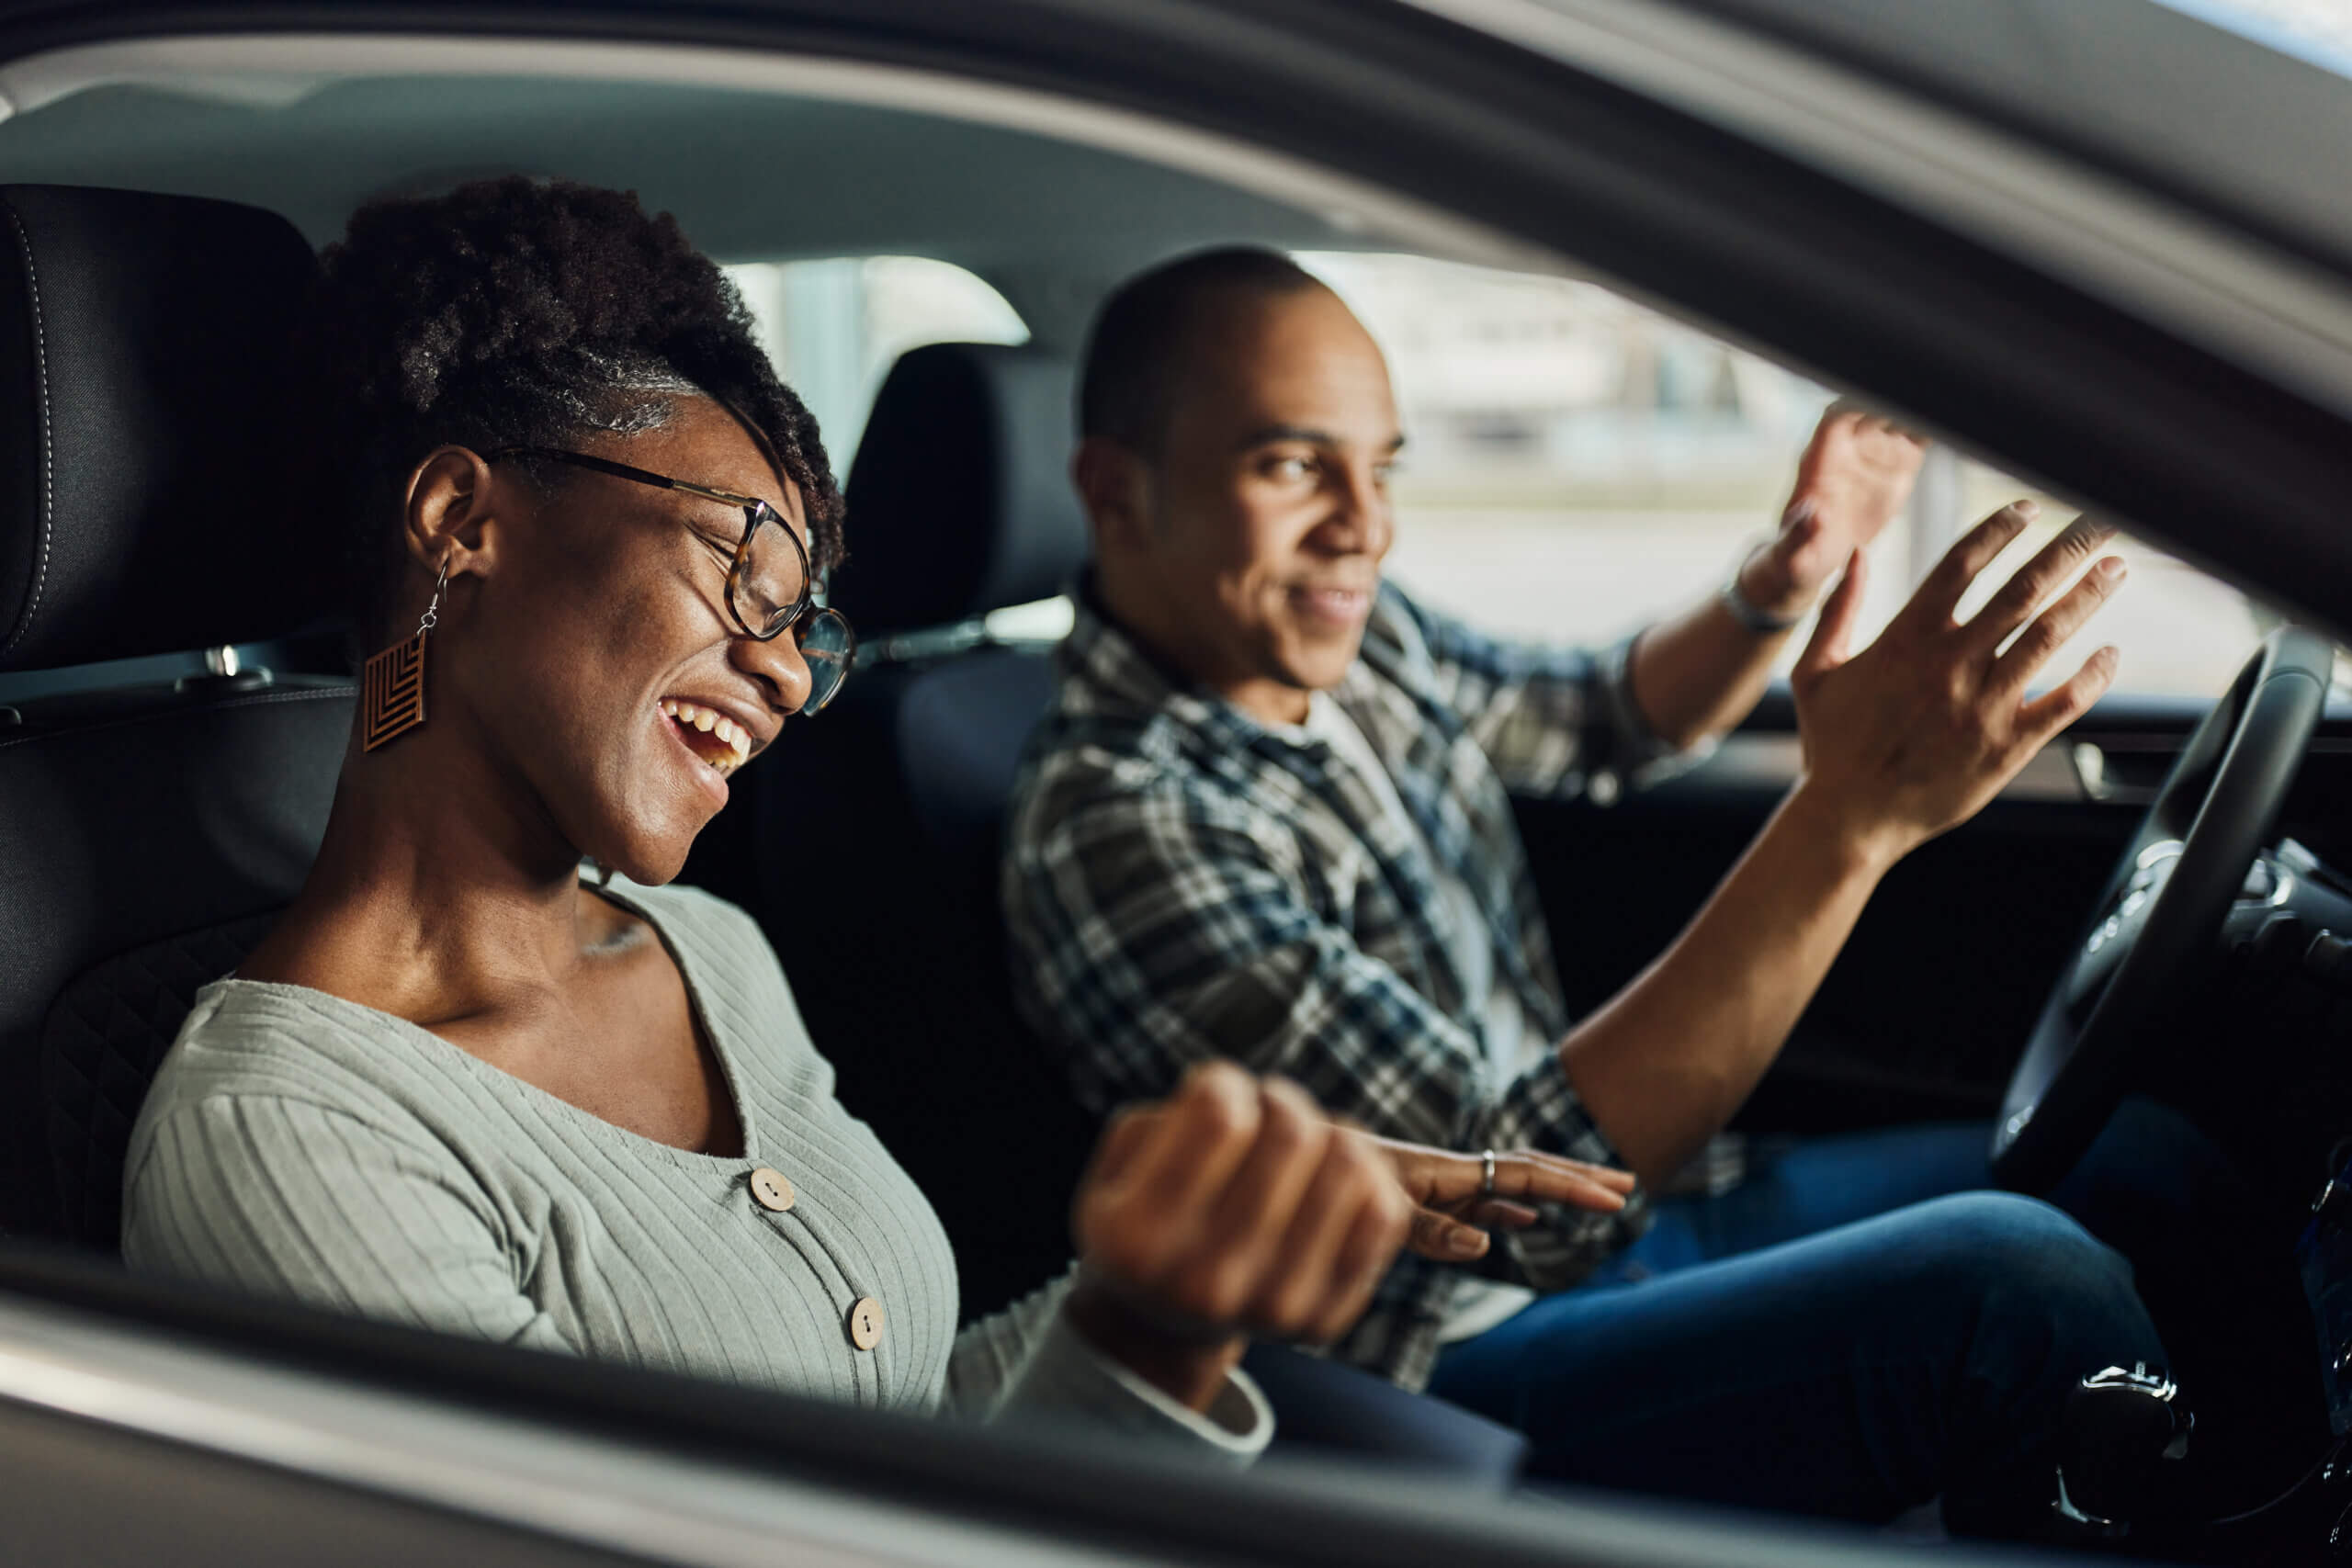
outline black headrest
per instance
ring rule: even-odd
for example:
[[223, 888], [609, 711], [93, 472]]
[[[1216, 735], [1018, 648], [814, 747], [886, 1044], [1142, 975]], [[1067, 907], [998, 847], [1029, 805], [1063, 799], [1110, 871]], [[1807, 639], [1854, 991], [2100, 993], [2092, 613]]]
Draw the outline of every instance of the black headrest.
[[317, 619], [324, 527], [295, 528], [299, 509], [282, 491], [288, 432], [272, 410], [293, 320], [317, 265], [310, 247], [286, 220], [264, 210], [216, 201], [79, 187], [0, 186], [0, 671], [46, 667], [265, 638]]
[[850, 558], [834, 585], [834, 600], [864, 635], [937, 626], [1061, 592], [1087, 553], [1087, 525], [1068, 477], [1073, 374], [1069, 363], [1031, 348], [956, 344], [918, 347], [899, 358], [877, 395], [846, 485]]

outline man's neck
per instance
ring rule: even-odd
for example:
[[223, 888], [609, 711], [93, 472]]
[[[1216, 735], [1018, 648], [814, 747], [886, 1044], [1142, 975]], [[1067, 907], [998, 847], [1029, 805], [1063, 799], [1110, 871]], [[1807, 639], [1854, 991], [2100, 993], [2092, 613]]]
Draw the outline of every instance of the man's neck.
[[1204, 687], [1263, 725], [1294, 726], [1305, 723], [1310, 710], [1312, 692], [1268, 676], [1227, 669], [1210, 646], [1189, 632], [1180, 618], [1164, 614], [1164, 601], [1146, 592], [1135, 592], [1098, 567], [1090, 581], [1093, 609], [1130, 640], [1175, 683]]

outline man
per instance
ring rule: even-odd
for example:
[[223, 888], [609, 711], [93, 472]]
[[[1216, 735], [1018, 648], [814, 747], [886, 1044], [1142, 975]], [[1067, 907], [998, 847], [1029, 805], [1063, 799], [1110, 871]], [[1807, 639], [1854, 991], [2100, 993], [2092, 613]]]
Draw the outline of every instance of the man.
[[[1403, 442], [1382, 355], [1337, 296], [1278, 254], [1220, 250], [1176, 262], [1125, 286], [1098, 318], [1082, 379], [1075, 479], [1091, 517], [1096, 555], [1050, 710], [1017, 786], [1003, 886], [1023, 1005], [1093, 1110], [1163, 1091], [1193, 1062], [1223, 1055], [1297, 1080], [1325, 1106], [1385, 1134], [1472, 1152], [1522, 1145], [1628, 1168], [1654, 1193], [1724, 1125], [1773, 1058], [1883, 874], [1910, 848], [1969, 818], [2109, 683], [2112, 648], [2030, 700], [2028, 681], [2122, 580], [2121, 562], [2105, 558], [2048, 603], [2109, 537], [2079, 522], [2040, 553], [1964, 626], [1951, 614], [1966, 587], [2032, 517], [2030, 502], [2006, 508], [1962, 539], [1875, 645], [1852, 650], [1866, 546], [1902, 505], [1920, 459], [1917, 443], [1881, 420], [1833, 410], [1806, 449], [1781, 529], [1711, 599], [1599, 656], [1504, 646], [1421, 609], [1378, 578], [1394, 531], [1385, 480]], [[1958, 1528], [2027, 1530], [2049, 1495], [2048, 1435], [2063, 1393], [2082, 1373], [2163, 1353], [2122, 1261], [2048, 1206], [1986, 1192], [1896, 1207], [1983, 1183], [1981, 1129], [1960, 1175], [1947, 1138], [1867, 1184], [1828, 1179], [1736, 1213], [1679, 1199], [1661, 1279], [1563, 1291], [1633, 1247], [1651, 1203], [1613, 1215], [1556, 1213], [1510, 1236], [1486, 1275], [1422, 1263], [1399, 1267], [1338, 1353], [1522, 1427], [1543, 1471], [1584, 1480], [1859, 1517], [1886, 1517], [1941, 1492]], [[1836, 578], [1794, 675], [1805, 775], [1679, 941], [1600, 1012], [1570, 1027], [1507, 794], [1562, 795], [1643, 774], [1731, 727], [1759, 696], [1787, 635]]]

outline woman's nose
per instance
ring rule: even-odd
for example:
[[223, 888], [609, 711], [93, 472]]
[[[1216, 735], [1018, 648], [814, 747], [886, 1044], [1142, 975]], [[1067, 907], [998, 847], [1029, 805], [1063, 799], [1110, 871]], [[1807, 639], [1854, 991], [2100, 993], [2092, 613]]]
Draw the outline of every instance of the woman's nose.
[[807, 703], [813, 688], [813, 678], [792, 627], [763, 642], [745, 635], [733, 637], [730, 646], [730, 660], [767, 688], [771, 705], [781, 712], [797, 715]]

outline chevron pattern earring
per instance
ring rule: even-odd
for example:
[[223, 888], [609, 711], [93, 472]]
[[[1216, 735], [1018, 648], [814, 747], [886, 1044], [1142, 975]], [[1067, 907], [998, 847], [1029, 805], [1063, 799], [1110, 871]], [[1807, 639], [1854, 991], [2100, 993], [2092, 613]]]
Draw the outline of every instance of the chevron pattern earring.
[[429, 632], [437, 625], [437, 609], [448, 577], [449, 560], [445, 554], [430, 601], [413, 637], [386, 649], [366, 660], [363, 681], [363, 751], [371, 751], [424, 724], [426, 716], [424, 682], [425, 649]]

